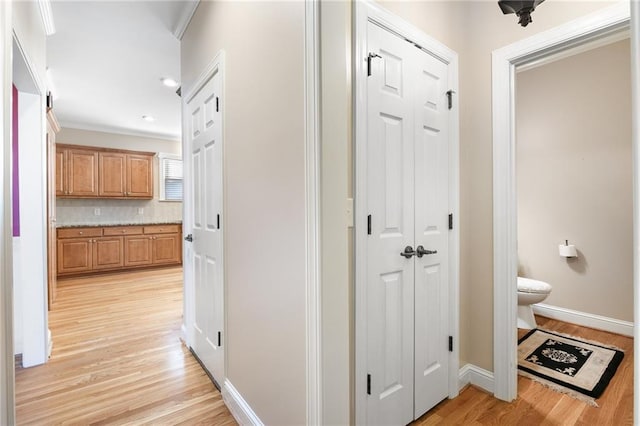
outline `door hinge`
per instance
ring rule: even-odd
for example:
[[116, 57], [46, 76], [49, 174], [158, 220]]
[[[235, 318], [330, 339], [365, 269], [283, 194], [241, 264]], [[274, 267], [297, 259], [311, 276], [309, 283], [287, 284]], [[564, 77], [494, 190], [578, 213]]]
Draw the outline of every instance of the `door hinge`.
[[220, 229], [220, 214], [217, 214], [217, 229]]
[[367, 374], [367, 394], [370, 395], [371, 395], [371, 374]]
[[222, 346], [221, 345], [221, 331], [218, 331], [218, 347]]
[[381, 56], [377, 54], [373, 53], [369, 53], [366, 60], [367, 62], [367, 76], [371, 76], [372, 75], [371, 66], [371, 62], [372, 58], [378, 57], [376, 58], [381, 58]]
[[452, 98], [453, 93], [455, 93], [456, 92], [452, 90], [448, 90], [446, 93], [448, 101], [448, 109], [451, 110], [453, 105]]
[[219, 97], [216, 97], [216, 112], [219, 112]]
[[448, 229], [451, 230], [453, 229], [453, 215], [451, 212], [448, 216]]
[[449, 352], [453, 352], [453, 337], [451, 336], [449, 336], [448, 344], [449, 346]]
[[367, 234], [370, 235], [371, 235], [372, 231], [372, 222], [371, 215], [368, 215], [367, 218]]

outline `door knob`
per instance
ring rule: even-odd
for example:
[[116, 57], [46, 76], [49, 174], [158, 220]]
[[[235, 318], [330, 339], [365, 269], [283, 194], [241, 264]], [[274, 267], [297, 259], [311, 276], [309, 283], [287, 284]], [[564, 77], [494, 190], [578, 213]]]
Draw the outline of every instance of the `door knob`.
[[416, 253], [411, 246], [406, 246], [403, 252], [400, 253], [401, 256], [403, 256], [408, 259], [415, 255], [416, 255]]
[[188, 235], [184, 237], [184, 240], [190, 242], [194, 241], [193, 240], [193, 238], [192, 234], [188, 234]]
[[416, 250], [417, 250], [416, 255], [420, 258], [424, 255], [436, 254], [437, 252], [437, 250], [427, 250], [421, 245], [419, 246], [418, 246]]

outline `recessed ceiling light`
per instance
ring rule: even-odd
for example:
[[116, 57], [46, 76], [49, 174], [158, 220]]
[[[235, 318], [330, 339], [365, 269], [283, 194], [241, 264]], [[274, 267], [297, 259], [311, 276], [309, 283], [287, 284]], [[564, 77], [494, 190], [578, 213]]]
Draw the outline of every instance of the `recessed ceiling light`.
[[154, 122], [155, 120], [156, 119], [152, 116], [148, 115], [144, 115], [143, 114], [142, 119], [148, 122]]
[[168, 87], [177, 87], [178, 83], [177, 81], [171, 78], [164, 78], [161, 80], [164, 85]]

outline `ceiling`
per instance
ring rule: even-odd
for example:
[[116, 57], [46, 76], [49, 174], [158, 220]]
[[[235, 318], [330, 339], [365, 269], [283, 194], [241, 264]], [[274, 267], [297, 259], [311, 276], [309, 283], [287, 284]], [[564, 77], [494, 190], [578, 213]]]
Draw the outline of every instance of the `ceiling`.
[[[197, 2], [190, 0], [177, 1], [52, 1], [52, 11], [56, 32], [47, 38], [47, 75], [54, 97], [54, 111], [62, 127], [78, 128], [176, 140], [180, 139], [181, 127], [180, 99], [175, 92], [177, 88], [165, 87], [160, 80], [168, 76], [180, 82], [180, 41], [174, 34], [179, 34], [192, 14]], [[150, 123], [142, 119], [142, 115], [150, 115], [156, 120]]]

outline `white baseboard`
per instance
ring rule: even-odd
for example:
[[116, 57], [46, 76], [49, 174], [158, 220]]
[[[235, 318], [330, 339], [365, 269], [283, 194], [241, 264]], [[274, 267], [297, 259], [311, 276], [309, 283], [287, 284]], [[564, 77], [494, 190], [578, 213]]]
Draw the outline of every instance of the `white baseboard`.
[[486, 370], [471, 364], [466, 364], [459, 370], [459, 383], [460, 389], [469, 384], [474, 385], [492, 394], [494, 393], [494, 377], [492, 372]]
[[534, 313], [549, 318], [559, 320], [565, 322], [627, 336], [633, 337], [634, 325], [632, 322], [625, 321], [588, 313], [573, 310], [544, 304], [536, 304], [532, 306]]
[[236, 389], [228, 380], [225, 380], [222, 389], [222, 396], [226, 405], [237, 422], [242, 426], [263, 426], [263, 423]]

